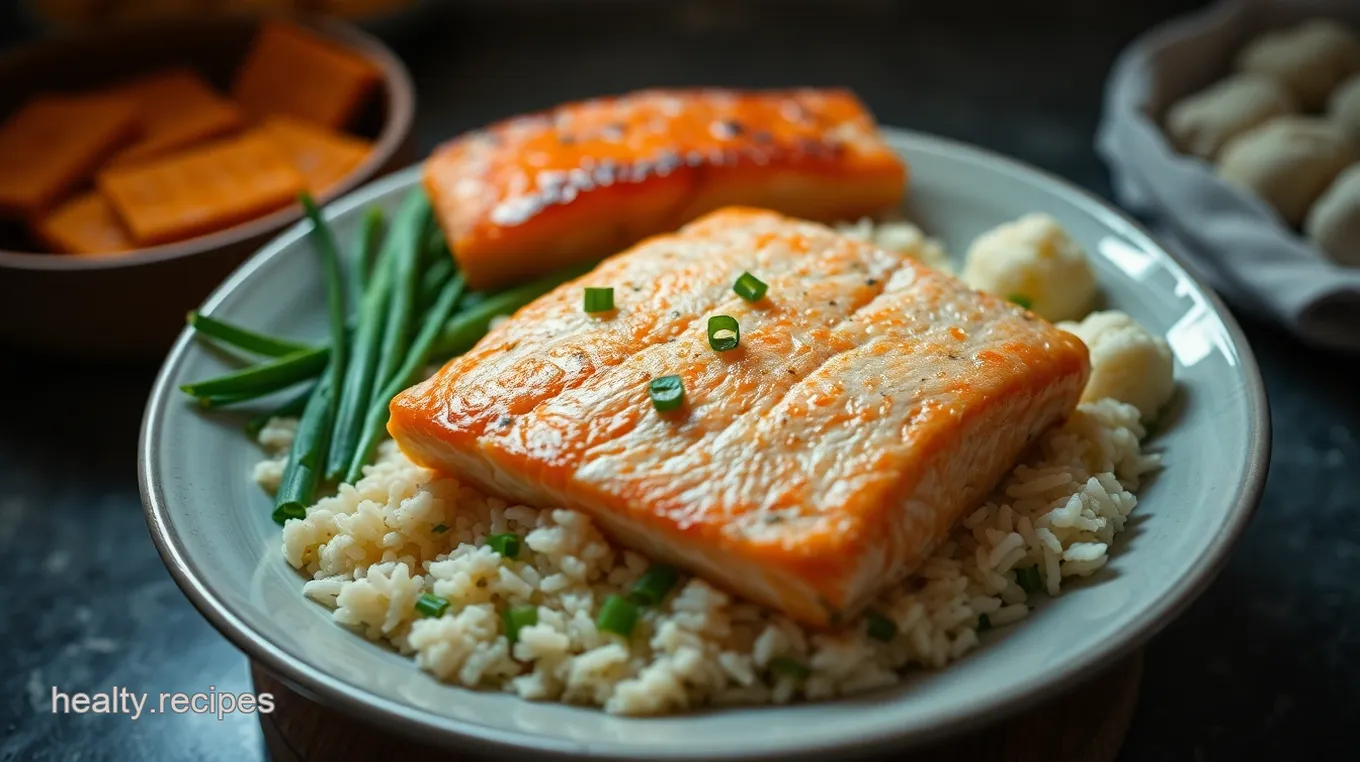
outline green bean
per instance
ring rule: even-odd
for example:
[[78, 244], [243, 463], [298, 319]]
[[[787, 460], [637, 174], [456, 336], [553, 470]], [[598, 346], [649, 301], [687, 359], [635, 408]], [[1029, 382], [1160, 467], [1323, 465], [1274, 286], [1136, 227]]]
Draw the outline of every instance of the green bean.
[[[376, 263], [360, 316], [353, 329], [354, 341], [341, 388], [342, 394], [335, 396], [339, 406], [336, 417], [337, 431], [334, 440], [340, 449], [335, 460], [328, 461], [326, 472], [332, 478], [338, 478], [347, 466], [374, 388], [378, 385], [374, 380], [383, 327], [381, 319], [385, 313], [390, 286], [389, 261], [395, 258], [384, 252]], [[302, 349], [255, 366], [181, 387], [184, 392], [196, 397], [219, 398], [229, 395], [238, 396], [234, 401], [243, 401], [264, 396], [315, 377], [325, 368], [329, 355], [328, 346]], [[362, 320], [364, 311], [372, 312], [378, 319]], [[203, 404], [212, 408], [223, 402], [215, 399]]]
[[[500, 315], [508, 315], [560, 284], [588, 271], [590, 266], [582, 266], [547, 276], [498, 293], [468, 292], [459, 301], [460, 312], [447, 320], [430, 353], [429, 360], [440, 361], [461, 353], [472, 347], [486, 332], [491, 319]], [[215, 397], [228, 394], [249, 393], [244, 399], [260, 397], [316, 377], [325, 367], [329, 352], [329, 347], [318, 347], [294, 353], [232, 373], [181, 387], [189, 395], [201, 397]], [[352, 375], [355, 360], [363, 349], [364, 328], [361, 322], [357, 329], [350, 365]], [[375, 290], [383, 276], [381, 262], [369, 292]], [[357, 389], [350, 375], [346, 375], [344, 390]], [[367, 403], [360, 405], [357, 420], [361, 420]]]
[[459, 303], [459, 307], [460, 311], [465, 311], [485, 301], [492, 294], [482, 291], [473, 291], [465, 294]]
[[305, 507], [313, 501], [329, 446], [344, 369], [346, 341], [344, 300], [345, 296], [338, 254], [330, 231], [310, 197], [303, 193], [301, 201], [313, 225], [312, 233], [322, 260], [325, 276], [332, 347], [325, 372], [303, 411], [276, 498], [274, 520], [282, 525], [288, 518], [305, 518]]
[[428, 263], [433, 263], [442, 259], [452, 259], [451, 253], [447, 243], [447, 239], [442, 229], [437, 225], [432, 225], [425, 240], [424, 249], [424, 260]]
[[366, 287], [372, 275], [373, 255], [381, 236], [384, 223], [384, 214], [381, 208], [375, 206], [369, 208], [361, 220], [354, 239], [349, 290], [350, 299], [356, 310], [360, 308]]
[[325, 467], [326, 478], [335, 479], [342, 477], [351, 457], [361, 429], [363, 416], [369, 402], [373, 387], [390, 289], [390, 258], [384, 257], [379, 262], [360, 308], [351, 355], [347, 368], [330, 450]]
[[421, 277], [418, 302], [419, 308], [422, 312], [426, 310], [436, 301], [446, 282], [452, 275], [455, 269], [452, 258], [440, 258], [429, 265]]
[[362, 475], [362, 466], [368, 463], [384, 434], [389, 415], [389, 405], [394, 397], [417, 380], [422, 369], [429, 360], [432, 348], [438, 339], [443, 326], [463, 293], [465, 284], [461, 274], [453, 277], [442, 289], [436, 302], [430, 310], [420, 332], [411, 344], [403, 363], [386, 385], [381, 388], [368, 411], [362, 434], [346, 474], [346, 480], [352, 483]]
[[197, 397], [196, 401], [199, 407], [204, 410], [212, 410], [237, 404], [257, 398], [252, 394], [225, 394], [211, 396]]
[[485, 335], [493, 318], [510, 314], [564, 282], [588, 272], [593, 265], [580, 266], [546, 276], [501, 292], [478, 298], [476, 303], [453, 317], [447, 322], [431, 353], [432, 359], [443, 359], [464, 353]]
[[398, 211], [385, 247], [390, 250], [392, 274], [391, 293], [386, 318], [374, 385], [375, 391], [380, 389], [391, 379], [406, 355], [410, 340], [410, 329], [413, 319], [419, 270], [424, 240], [431, 218], [431, 209], [428, 198], [422, 191], [414, 191], [406, 197]]
[[342, 388], [347, 350], [346, 327], [345, 291], [338, 250], [329, 226], [322, 217], [319, 209], [310, 195], [304, 192], [299, 196], [307, 217], [312, 223], [311, 236], [321, 257], [324, 276], [332, 351], [328, 361], [328, 371], [331, 376], [332, 406], [338, 402], [338, 393]]
[[316, 387], [316, 383], [307, 387], [304, 391], [296, 395], [274, 409], [270, 411], [251, 418], [246, 424], [244, 428], [247, 434], [253, 439], [266, 427], [271, 419], [298, 416], [304, 412], [307, 403]]
[[317, 486], [320, 480], [320, 467], [328, 448], [332, 421], [332, 403], [331, 374], [325, 374], [309, 398], [298, 425], [276, 497], [276, 507], [271, 517], [282, 526], [288, 518], [305, 518], [305, 508], [314, 501]]
[[312, 348], [307, 345], [255, 332], [200, 313], [192, 310], [187, 317], [187, 322], [197, 333], [223, 342], [229, 345], [261, 355], [272, 357], [277, 357]]
[[446, 358], [462, 354], [468, 350], [487, 333], [491, 319], [501, 315], [508, 315], [530, 300], [511, 292], [503, 292], [482, 301], [472, 308], [463, 311], [449, 320], [445, 326], [433, 353], [436, 358]]
[[352, 461], [362, 433], [366, 411], [372, 402], [374, 393], [386, 380], [379, 375], [386, 331], [395, 290], [393, 284], [399, 263], [423, 232], [428, 219], [428, 204], [421, 193], [417, 192], [407, 197], [397, 212], [381, 251], [374, 275], [367, 288], [359, 312], [352, 354], [347, 368], [334, 424], [335, 428], [324, 472], [329, 479], [341, 479]]
[[334, 439], [332, 430], [339, 408], [341, 395], [344, 391], [345, 367], [348, 357], [347, 331], [345, 333], [344, 278], [340, 274], [340, 252], [336, 248], [336, 241], [312, 198], [304, 192], [301, 198], [303, 210], [311, 221], [311, 237], [321, 257], [321, 268], [325, 278], [326, 294], [326, 314], [329, 318], [330, 336], [330, 357], [326, 363], [325, 380], [328, 384], [329, 394], [326, 400], [330, 406], [326, 419], [326, 449], [321, 452], [321, 463], [311, 464], [310, 468], [321, 470], [325, 468], [325, 458]]
[[315, 377], [325, 369], [331, 352], [328, 346], [298, 351], [237, 371], [202, 381], [181, 386], [182, 391], [194, 397], [218, 397], [228, 395], [241, 395], [242, 399], [263, 396]]

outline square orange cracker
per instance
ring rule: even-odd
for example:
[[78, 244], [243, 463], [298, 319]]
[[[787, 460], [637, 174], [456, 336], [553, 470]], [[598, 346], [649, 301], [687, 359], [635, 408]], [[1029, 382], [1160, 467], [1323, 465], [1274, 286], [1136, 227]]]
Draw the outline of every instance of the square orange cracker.
[[245, 109], [257, 117], [273, 114], [290, 114], [336, 129], [344, 128], [353, 119], [381, 78], [379, 70], [364, 58], [295, 25], [281, 22], [266, 22], [237, 74], [232, 93]]
[[133, 138], [138, 128], [135, 103], [126, 96], [35, 96], [0, 126], [0, 155], [5, 164], [0, 174], [0, 215], [25, 219], [40, 213], [93, 175], [103, 161], [121, 145]]
[[110, 166], [126, 166], [224, 135], [241, 127], [244, 121], [243, 113], [233, 102], [217, 92], [195, 72], [182, 68], [171, 68], [138, 79], [120, 88], [120, 92], [134, 99], [138, 105], [142, 134], [135, 143], [116, 154], [110, 162]]
[[305, 181], [270, 138], [258, 129], [239, 136], [228, 138], [132, 167], [108, 169], [97, 176], [100, 189], [105, 193], [138, 244], [149, 245], [179, 240], [219, 230], [290, 204], [305, 187]]
[[280, 115], [266, 118], [263, 123], [264, 128], [306, 180], [308, 188], [314, 195], [320, 195], [348, 176], [367, 156], [371, 147], [367, 141], [313, 124], [291, 116]]
[[68, 200], [34, 222], [32, 230], [38, 239], [57, 253], [76, 254], [114, 253], [131, 249], [135, 246], [105, 197], [97, 191], [88, 191]]

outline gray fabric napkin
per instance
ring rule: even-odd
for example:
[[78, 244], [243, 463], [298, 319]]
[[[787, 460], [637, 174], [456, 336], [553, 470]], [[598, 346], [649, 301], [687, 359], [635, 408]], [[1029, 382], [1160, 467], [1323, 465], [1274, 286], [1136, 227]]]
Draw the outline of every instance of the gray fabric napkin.
[[1164, 136], [1158, 122], [1169, 104], [1206, 86], [1226, 73], [1235, 50], [1259, 32], [1322, 14], [1360, 26], [1360, 5], [1348, 0], [1329, 2], [1228, 0], [1200, 14], [1167, 24], [1140, 37], [1118, 58], [1107, 83], [1104, 111], [1095, 146], [1112, 171], [1115, 193], [1120, 203], [1155, 220], [1154, 227], [1162, 242], [1236, 306], [1279, 320], [1307, 343], [1330, 348], [1360, 351], [1360, 269], [1336, 266], [1255, 196], [1221, 182], [1203, 160], [1178, 154]]

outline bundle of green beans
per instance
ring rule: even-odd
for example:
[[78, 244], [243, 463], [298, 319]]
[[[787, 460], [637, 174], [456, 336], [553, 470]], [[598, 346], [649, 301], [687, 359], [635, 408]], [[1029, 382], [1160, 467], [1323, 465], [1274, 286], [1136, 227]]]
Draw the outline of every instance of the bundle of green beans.
[[563, 282], [589, 270], [584, 266], [492, 293], [467, 292], [423, 192], [415, 190], [401, 203], [385, 232], [382, 212], [373, 208], [362, 220], [352, 247], [348, 284], [342, 274], [334, 235], [309, 196], [301, 199], [311, 225], [310, 236], [321, 258], [326, 286], [329, 342], [321, 347], [262, 334], [206, 315], [190, 313], [188, 323], [200, 337], [261, 357], [262, 361], [230, 373], [181, 387], [204, 408], [236, 406], [294, 389], [285, 403], [249, 420], [245, 429], [255, 436], [273, 416], [299, 416], [299, 423], [276, 498], [275, 521], [301, 517], [323, 483], [357, 480], [385, 434], [390, 402], [400, 391], [418, 381], [423, 367], [469, 350], [487, 331], [492, 318], [509, 314]]

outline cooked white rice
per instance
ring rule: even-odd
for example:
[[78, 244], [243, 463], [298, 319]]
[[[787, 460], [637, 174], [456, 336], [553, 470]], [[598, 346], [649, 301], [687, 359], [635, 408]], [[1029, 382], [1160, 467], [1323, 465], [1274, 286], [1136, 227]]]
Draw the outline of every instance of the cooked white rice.
[[[732, 596], [696, 578], [684, 578], [663, 604], [644, 613], [630, 639], [597, 630], [594, 620], [606, 595], [625, 592], [650, 563], [639, 554], [612, 545], [583, 513], [512, 505], [408, 462], [390, 440], [362, 479], [308, 509], [306, 519], [287, 521], [282, 546], [286, 560], [309, 577], [303, 593], [333, 609], [334, 620], [413, 657], [420, 667], [451, 684], [511, 692], [524, 698], [601, 706], [610, 713], [637, 715], [674, 712], [708, 704], [758, 704], [850, 694], [892, 684], [910, 667], [942, 667], [977, 647], [979, 622], [1001, 627], [1028, 616], [1031, 599], [1017, 581], [1016, 569], [1035, 565], [1046, 593], [1057, 595], [1065, 578], [1088, 576], [1107, 564], [1111, 544], [1134, 507], [1140, 476], [1158, 465], [1158, 457], [1141, 452], [1139, 410], [1108, 399], [1081, 405], [1065, 425], [1047, 433], [986, 504], [966, 517], [953, 535], [913, 577], [887, 591], [872, 608], [897, 624], [897, 635], [886, 643], [868, 637], [860, 621], [833, 635], [808, 631], [783, 616]], [[512, 647], [503, 633], [501, 610], [518, 605], [536, 605], [539, 624], [523, 629]], [[489, 534], [512, 532], [525, 539], [518, 559], [506, 559], [482, 544]], [[261, 432], [261, 442], [276, 455], [288, 446], [292, 424], [280, 420]], [[444, 597], [453, 603], [439, 618], [421, 618], [414, 603], [424, 591]], [[809, 670], [804, 679], [769, 668], [775, 658], [794, 659]], [[277, 485], [277, 459], [259, 467], [255, 475], [267, 489]]]
[[[833, 634], [808, 631], [776, 612], [736, 598], [696, 578], [682, 578], [673, 593], [657, 608], [645, 609], [631, 638], [600, 631], [594, 622], [607, 595], [627, 593], [650, 561], [607, 540], [586, 515], [568, 510], [514, 506], [409, 462], [389, 440], [357, 485], [345, 485], [283, 528], [283, 551], [288, 562], [309, 576], [303, 593], [333, 609], [335, 621], [395, 647], [441, 680], [469, 687], [508, 691], [525, 698], [601, 706], [611, 713], [638, 715], [674, 712], [709, 704], [779, 703], [855, 693], [895, 683], [911, 667], [940, 668], [977, 647], [979, 628], [1005, 626], [1028, 616], [1031, 600], [1016, 574], [1022, 568], [1043, 594], [1057, 595], [1065, 578], [1089, 576], [1107, 564], [1111, 545], [1134, 507], [1140, 476], [1159, 465], [1158, 456], [1141, 453], [1139, 409], [1112, 398], [1082, 404], [1064, 425], [1045, 434], [986, 504], [966, 515], [954, 533], [914, 575], [883, 594], [870, 609], [895, 623], [897, 634], [886, 644], [869, 636], [860, 620]], [[861, 221], [838, 226], [841, 233], [910, 255], [930, 266], [952, 273], [944, 247], [910, 223]], [[276, 490], [296, 422], [276, 419], [260, 433], [260, 443], [273, 455], [254, 470], [257, 483]], [[512, 646], [504, 633], [501, 612], [511, 606], [536, 606], [539, 624], [522, 629]], [[524, 538], [519, 557], [509, 560], [484, 545], [487, 536], [507, 531]], [[452, 602], [442, 617], [426, 618], [416, 613], [416, 600], [427, 591]], [[806, 668], [805, 676], [770, 667], [776, 659], [792, 660]]]

